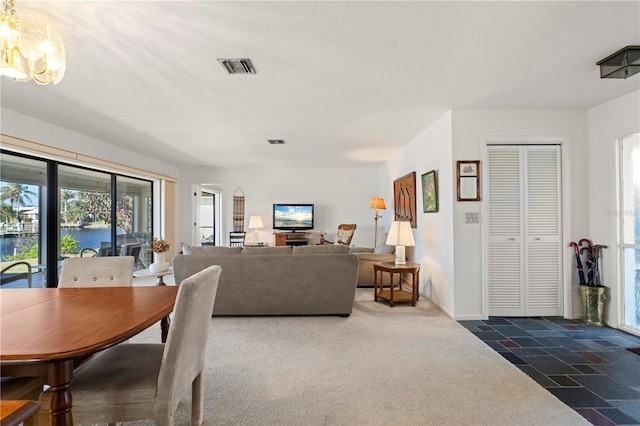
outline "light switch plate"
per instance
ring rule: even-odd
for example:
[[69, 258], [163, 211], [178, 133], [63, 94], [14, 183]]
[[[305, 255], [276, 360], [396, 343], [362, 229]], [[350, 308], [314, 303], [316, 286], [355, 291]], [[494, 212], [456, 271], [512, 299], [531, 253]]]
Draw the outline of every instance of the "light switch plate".
[[466, 212], [465, 215], [465, 223], [478, 223], [480, 222], [479, 217], [479, 212]]

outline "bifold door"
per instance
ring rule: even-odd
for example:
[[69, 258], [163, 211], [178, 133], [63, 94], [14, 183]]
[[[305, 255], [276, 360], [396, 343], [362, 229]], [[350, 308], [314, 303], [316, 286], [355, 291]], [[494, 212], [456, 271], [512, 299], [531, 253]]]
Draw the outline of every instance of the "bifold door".
[[489, 316], [553, 316], [562, 314], [562, 284], [561, 216], [560, 147], [556, 145], [488, 145], [487, 150], [487, 167], [488, 187], [486, 201], [488, 205], [488, 247], [487, 260], [489, 300]]

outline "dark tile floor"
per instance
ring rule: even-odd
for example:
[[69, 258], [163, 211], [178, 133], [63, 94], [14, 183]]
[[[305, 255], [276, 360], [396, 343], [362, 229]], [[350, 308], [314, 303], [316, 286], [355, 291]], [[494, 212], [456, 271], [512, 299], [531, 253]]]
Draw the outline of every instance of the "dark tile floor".
[[534, 318], [502, 318], [492, 317], [488, 320], [460, 321], [462, 325], [570, 407], [574, 409], [594, 425], [640, 425], [640, 356], [625, 349], [631, 347], [640, 347], [640, 338], [615, 329], [586, 325], [579, 321], [556, 317]]

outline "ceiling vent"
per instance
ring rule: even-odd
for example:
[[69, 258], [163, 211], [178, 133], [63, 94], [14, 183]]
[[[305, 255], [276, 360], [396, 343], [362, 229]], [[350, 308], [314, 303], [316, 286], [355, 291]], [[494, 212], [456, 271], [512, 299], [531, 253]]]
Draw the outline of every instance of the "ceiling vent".
[[230, 74], [254, 74], [256, 73], [255, 69], [252, 64], [250, 59], [246, 58], [232, 59], [227, 59], [219, 58], [218, 61], [225, 69]]
[[281, 139], [268, 139], [268, 143], [274, 145], [286, 144], [285, 143], [285, 141]]

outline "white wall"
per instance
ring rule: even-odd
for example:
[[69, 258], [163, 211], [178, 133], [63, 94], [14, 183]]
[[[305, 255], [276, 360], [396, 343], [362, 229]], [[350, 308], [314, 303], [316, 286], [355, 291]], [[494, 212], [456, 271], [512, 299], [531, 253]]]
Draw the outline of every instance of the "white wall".
[[588, 169], [589, 205], [589, 234], [594, 244], [603, 244], [610, 247], [603, 251], [602, 268], [603, 285], [610, 287], [610, 294], [605, 304], [605, 323], [613, 327], [619, 326], [619, 304], [610, 302], [619, 300], [621, 280], [619, 273], [618, 220], [619, 205], [617, 198], [617, 176], [616, 141], [620, 138], [640, 131], [640, 90], [633, 93], [598, 106], [588, 111], [589, 157]]
[[[415, 247], [413, 251], [413, 260], [421, 264], [420, 277], [420, 294], [427, 297], [452, 317], [454, 316], [453, 222], [452, 207], [453, 199], [451, 113], [447, 114], [419, 135], [409, 144], [385, 163], [379, 170], [380, 190], [388, 208], [381, 220], [383, 231], [387, 232], [393, 219], [393, 180], [415, 171], [416, 177], [417, 227], [414, 231]], [[437, 170], [439, 199], [439, 211], [435, 213], [423, 213], [423, 201], [421, 187], [421, 175], [432, 170]]]
[[[588, 172], [587, 153], [587, 115], [585, 110], [455, 110], [453, 114], [453, 162], [460, 160], [478, 160], [482, 159], [481, 142], [482, 137], [511, 136], [530, 137], [559, 136], [568, 141], [565, 151], [571, 157], [562, 164], [568, 167], [570, 194], [562, 194], [570, 197], [570, 208], [571, 214], [569, 238], [576, 241], [581, 238], [588, 236], [588, 214], [587, 203], [589, 192], [587, 185]], [[482, 215], [480, 224], [465, 224], [464, 219], [465, 212], [482, 212], [482, 202], [456, 202], [454, 204], [455, 290], [455, 319], [479, 319], [484, 317], [482, 283], [483, 272], [482, 263]], [[570, 311], [580, 307], [578, 285], [571, 284], [571, 288], [566, 296], [572, 298], [565, 303]], [[567, 247], [565, 261], [565, 276], [575, 276], [571, 253]], [[572, 311], [564, 314], [572, 316]]]
[[0, 129], [3, 134], [23, 139], [101, 159], [167, 176], [178, 177], [179, 173], [179, 168], [173, 165], [130, 151], [120, 148], [105, 141], [98, 140], [88, 136], [3, 108], [0, 117]]
[[192, 244], [193, 223], [188, 217], [195, 217], [192, 207], [192, 185], [210, 184], [222, 191], [222, 235], [221, 244], [226, 245], [229, 232], [233, 230], [232, 211], [233, 194], [239, 187], [245, 195], [245, 230], [251, 231], [247, 229], [249, 217], [253, 215], [261, 215], [265, 226], [259, 233], [259, 240], [273, 243], [272, 216], [272, 204], [277, 203], [313, 203], [315, 207], [315, 231], [325, 231], [328, 240], [334, 240], [339, 223], [355, 223], [357, 227], [351, 245], [366, 247], [373, 247], [374, 233], [374, 211], [368, 208], [370, 199], [378, 196], [377, 168], [248, 168], [190, 169], [182, 171], [180, 179], [181, 207], [181, 216], [179, 233], [181, 242]]
[[[165, 176], [178, 178], [180, 170], [176, 166], [130, 151], [115, 146], [105, 141], [98, 140], [88, 136], [6, 109], [1, 109], [0, 124], [1, 132], [6, 135], [92, 157], [154, 173]], [[157, 219], [160, 213], [160, 205], [155, 205], [154, 210], [154, 235], [162, 235], [161, 223]], [[69, 159], [52, 156], [50, 157], [70, 164], [81, 164], [83, 163]], [[154, 188], [154, 199], [160, 199], [160, 185], [156, 184]], [[177, 206], [173, 206], [176, 216], [180, 221]], [[29, 154], [25, 149], [20, 151]]]

